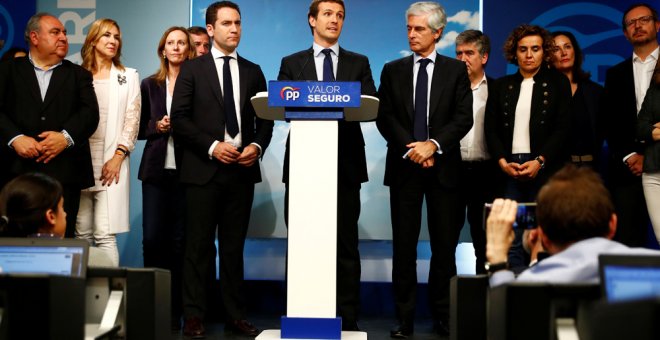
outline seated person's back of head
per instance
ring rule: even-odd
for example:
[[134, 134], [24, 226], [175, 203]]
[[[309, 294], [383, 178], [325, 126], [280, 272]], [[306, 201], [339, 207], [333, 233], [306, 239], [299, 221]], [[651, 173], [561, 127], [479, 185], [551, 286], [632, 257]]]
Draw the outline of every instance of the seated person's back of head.
[[[63, 238], [66, 228], [66, 213], [63, 208], [63, 190], [61, 184], [55, 179], [43, 173], [29, 173], [18, 176], [6, 184], [0, 192], [0, 237], [38, 237]], [[109, 257], [95, 247], [90, 247], [90, 252], [88, 264], [92, 266], [98, 266], [109, 267], [113, 265]]]
[[7, 237], [29, 237], [38, 236], [63, 237], [66, 226], [66, 214], [63, 209], [63, 193], [61, 184], [50, 176], [39, 173], [29, 173], [17, 177], [7, 183], [0, 193], [0, 213], [2, 217], [0, 223], [0, 235]]
[[[660, 252], [641, 248], [629, 248], [622, 244], [611, 240], [616, 231], [617, 218], [609, 192], [605, 187], [599, 175], [587, 167], [578, 168], [569, 164], [552, 176], [539, 192], [537, 198], [536, 218], [538, 225], [538, 233], [543, 247], [551, 256], [521, 273], [517, 279], [521, 281], [540, 281], [554, 283], [598, 282], [598, 255], [604, 253], [631, 254], [651, 254], [660, 255]], [[513, 225], [517, 211], [517, 202], [510, 200], [496, 199], [487, 221], [487, 258], [491, 267], [498, 269], [491, 272], [490, 284], [494, 286], [514, 280], [514, 274], [506, 268], [507, 254], [513, 240]]]

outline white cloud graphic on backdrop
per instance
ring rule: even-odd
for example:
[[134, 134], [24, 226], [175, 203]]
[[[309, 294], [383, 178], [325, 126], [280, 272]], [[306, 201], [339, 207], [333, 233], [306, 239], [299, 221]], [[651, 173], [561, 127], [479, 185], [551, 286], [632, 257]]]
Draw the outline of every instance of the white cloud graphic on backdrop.
[[479, 29], [479, 12], [473, 12], [462, 10], [447, 19], [449, 23], [456, 23], [465, 26], [465, 29]]
[[[472, 12], [465, 10], [461, 10], [454, 15], [447, 18], [448, 24], [453, 23], [462, 26], [461, 31], [469, 29], [479, 29], [479, 11]], [[442, 50], [452, 46], [455, 44], [455, 40], [460, 31], [451, 30], [453, 31], [445, 31], [440, 41], [436, 45], [436, 49]], [[403, 58], [412, 54], [411, 50], [401, 50], [397, 53]]]

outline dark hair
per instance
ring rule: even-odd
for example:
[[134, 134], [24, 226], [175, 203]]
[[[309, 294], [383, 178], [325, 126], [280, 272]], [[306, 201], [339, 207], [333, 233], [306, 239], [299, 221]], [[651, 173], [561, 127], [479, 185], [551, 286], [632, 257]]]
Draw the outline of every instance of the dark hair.
[[48, 16], [55, 17], [55, 16], [49, 13], [43, 12], [34, 14], [32, 17], [30, 17], [26, 25], [24, 33], [24, 39], [26, 43], [30, 46], [32, 46], [30, 36], [30, 32], [36, 32], [40, 31], [41, 27], [41, 19]]
[[640, 7], [646, 7], [650, 11], [654, 21], [658, 21], [658, 13], [650, 4], [646, 3], [635, 3], [630, 6], [625, 10], [623, 15], [621, 25], [622, 23], [622, 28], [625, 32], [626, 26], [625, 19], [628, 13], [634, 9]]
[[470, 44], [474, 43], [481, 56], [484, 56], [485, 54], [489, 54], [491, 49], [489, 37], [478, 30], [470, 29], [462, 32], [456, 37], [455, 42], [456, 45]]
[[39, 231], [39, 229], [47, 224], [46, 216], [46, 212], [50, 209], [57, 211], [59, 203], [63, 196], [63, 190], [61, 185], [58, 181], [51, 177], [42, 173], [26, 173], [15, 178], [5, 185], [0, 194], [0, 235], [10, 237], [26, 237]]
[[[326, 2], [331, 3], [335, 3], [341, 5], [343, 10], [344, 10], [344, 19], [346, 14], [345, 11], [345, 5], [343, 0], [313, 0], [310, 4], [308, 13], [307, 17], [309, 22], [309, 18], [315, 18], [318, 16], [319, 8], [320, 4]], [[312, 35], [314, 31], [313, 26], [309, 25]]]
[[240, 17], [241, 14], [239, 6], [235, 3], [230, 1], [219, 1], [221, 2], [216, 2], [208, 6], [206, 12], [206, 25], [210, 25], [214, 26], [217, 19], [217, 13], [221, 8], [228, 7], [234, 9], [238, 12]]
[[208, 36], [208, 33], [206, 29], [200, 26], [192, 26], [187, 29], [188, 31], [188, 33], [196, 35], [204, 35]]
[[503, 47], [505, 59], [512, 64], [517, 65], [517, 60], [516, 51], [518, 47], [518, 42], [523, 38], [529, 36], [540, 36], [543, 41], [543, 45], [544, 59], [546, 62], [551, 58], [554, 45], [553, 39], [547, 30], [537, 25], [522, 24], [514, 29], [509, 35]]
[[574, 242], [594, 237], [606, 237], [609, 232], [609, 222], [615, 210], [608, 191], [605, 187], [599, 175], [588, 167], [579, 168], [571, 164], [568, 164], [552, 176], [539, 192], [537, 198], [537, 221], [549, 240], [561, 246], [567, 246]]
[[[576, 82], [586, 80], [590, 78], [592, 74], [586, 72], [582, 69], [582, 65], [584, 60], [584, 55], [580, 46], [577, 40], [574, 35], [570, 32], [566, 31], [556, 31], [551, 33], [552, 37], [555, 38], [561, 35], [568, 37], [570, 41], [573, 48], [574, 54], [574, 63], [571, 71], [573, 75], [573, 81]], [[557, 46], [554, 47], [557, 48]]]
[[24, 48], [20, 47], [11, 47], [4, 53], [0, 59], [0, 62], [13, 59], [16, 53], [21, 52], [26, 53], [27, 55], [28, 51]]

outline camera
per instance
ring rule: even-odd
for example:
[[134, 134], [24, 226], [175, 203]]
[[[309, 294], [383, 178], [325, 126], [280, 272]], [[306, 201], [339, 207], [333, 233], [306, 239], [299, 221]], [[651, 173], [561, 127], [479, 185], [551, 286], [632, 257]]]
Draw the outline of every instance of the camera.
[[[513, 225], [513, 229], [533, 229], [537, 227], [536, 218], [536, 203], [518, 203], [517, 211], [516, 215], [516, 219]], [[490, 213], [492, 207], [492, 203], [484, 203], [483, 226], [485, 231], [487, 219]]]

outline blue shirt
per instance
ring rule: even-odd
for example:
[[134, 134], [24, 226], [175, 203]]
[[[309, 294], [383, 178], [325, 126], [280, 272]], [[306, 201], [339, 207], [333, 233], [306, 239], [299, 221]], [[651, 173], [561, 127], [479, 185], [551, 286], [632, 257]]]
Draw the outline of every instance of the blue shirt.
[[526, 282], [569, 283], [598, 283], [599, 277], [598, 257], [602, 254], [645, 255], [660, 255], [660, 251], [643, 248], [630, 248], [620, 243], [601, 237], [596, 237], [577, 242], [562, 251], [539, 262], [534, 266], [524, 271], [516, 278], [513, 272], [506, 270], [495, 272], [490, 278], [490, 286], [493, 287], [513, 281]]

